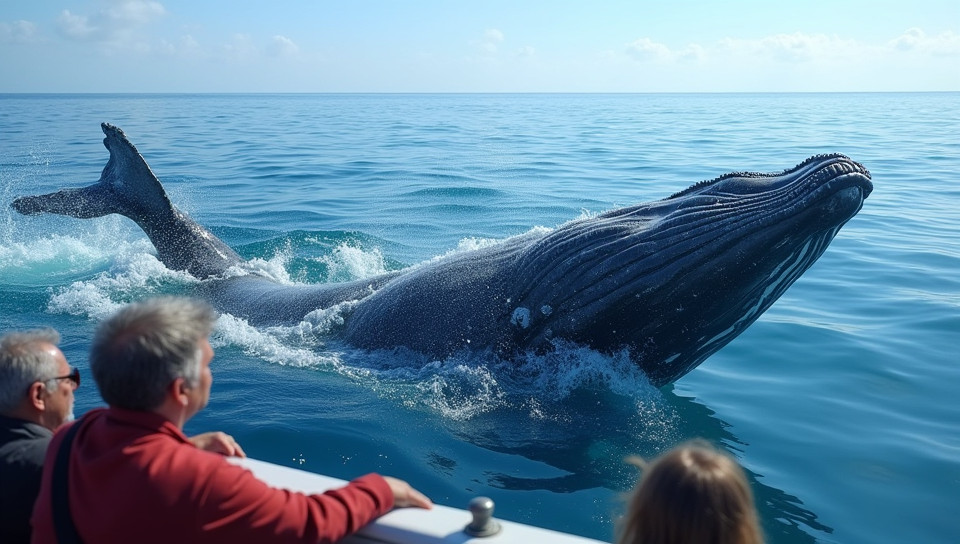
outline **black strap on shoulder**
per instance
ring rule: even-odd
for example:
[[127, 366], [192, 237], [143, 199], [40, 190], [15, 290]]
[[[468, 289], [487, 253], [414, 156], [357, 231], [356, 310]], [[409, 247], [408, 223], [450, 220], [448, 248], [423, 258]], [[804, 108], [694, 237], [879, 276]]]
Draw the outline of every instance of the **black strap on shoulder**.
[[59, 447], [54, 466], [52, 477], [52, 515], [58, 544], [82, 544], [71, 516], [68, 493], [68, 470], [71, 446], [75, 435], [81, 425], [81, 421], [75, 421], [67, 431]]

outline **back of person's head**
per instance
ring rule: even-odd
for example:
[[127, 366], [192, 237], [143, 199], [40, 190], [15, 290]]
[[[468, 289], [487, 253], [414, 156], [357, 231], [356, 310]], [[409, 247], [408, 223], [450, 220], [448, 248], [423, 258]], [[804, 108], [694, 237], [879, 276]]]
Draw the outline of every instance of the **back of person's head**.
[[643, 474], [630, 499], [617, 542], [621, 544], [761, 544], [763, 540], [750, 487], [743, 470], [735, 460], [704, 441], [696, 440], [677, 446], [648, 464], [637, 458], [628, 460], [642, 468]]
[[46, 390], [52, 393], [56, 388], [56, 381], [50, 379], [58, 375], [58, 363], [51, 354], [43, 348], [43, 344], [58, 345], [60, 337], [56, 330], [45, 328], [4, 334], [0, 339], [0, 414], [14, 411], [22, 401], [31, 385], [38, 381], [45, 381]]
[[169, 384], [178, 378], [183, 378], [190, 387], [198, 385], [201, 368], [201, 352], [197, 343], [210, 335], [216, 315], [210, 305], [197, 300], [179, 297], [158, 297], [127, 305], [98, 327], [91, 349], [90, 364], [93, 377], [105, 402], [111, 406], [135, 411], [150, 411], [161, 405]]

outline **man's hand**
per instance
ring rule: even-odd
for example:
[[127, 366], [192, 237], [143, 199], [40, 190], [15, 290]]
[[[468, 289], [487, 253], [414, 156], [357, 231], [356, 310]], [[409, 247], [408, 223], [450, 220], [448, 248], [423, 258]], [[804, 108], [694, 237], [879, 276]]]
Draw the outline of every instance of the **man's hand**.
[[388, 476], [384, 476], [393, 493], [396, 507], [417, 507], [427, 509], [431, 509], [433, 505], [429, 498], [410, 486], [407, 482]]
[[199, 434], [187, 439], [199, 449], [227, 456], [233, 456], [242, 458], [246, 457], [245, 453], [233, 437], [225, 433], [217, 431]]

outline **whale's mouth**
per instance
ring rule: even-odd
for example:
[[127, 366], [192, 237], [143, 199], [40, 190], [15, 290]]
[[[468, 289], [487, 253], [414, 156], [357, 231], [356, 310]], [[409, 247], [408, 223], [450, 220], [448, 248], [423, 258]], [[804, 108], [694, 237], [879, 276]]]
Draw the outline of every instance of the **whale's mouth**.
[[[811, 193], [815, 197], [826, 196], [831, 199], [839, 195], [839, 201], [857, 201], [861, 203], [872, 191], [873, 187], [869, 171], [860, 164], [842, 155], [823, 156], [821, 162], [808, 171], [809, 165], [804, 169], [802, 165], [792, 172], [793, 176], [787, 174], [787, 179], [794, 177], [790, 184], [800, 183], [799, 187], [815, 187]], [[856, 188], [856, 191], [850, 190]]]
[[873, 186], [869, 174], [864, 171], [855, 171], [843, 173], [830, 179], [821, 185], [800, 203], [799, 207], [806, 208], [800, 215], [811, 214], [820, 218], [816, 222], [831, 228], [846, 222], [858, 213], [867, 197], [872, 191]]
[[[828, 200], [826, 204], [825, 211], [830, 214], [843, 214], [852, 217], [860, 208], [865, 197], [863, 188], [859, 186], [855, 186], [842, 189], [832, 195]], [[845, 214], [844, 211], [852, 209], [852, 212]]]

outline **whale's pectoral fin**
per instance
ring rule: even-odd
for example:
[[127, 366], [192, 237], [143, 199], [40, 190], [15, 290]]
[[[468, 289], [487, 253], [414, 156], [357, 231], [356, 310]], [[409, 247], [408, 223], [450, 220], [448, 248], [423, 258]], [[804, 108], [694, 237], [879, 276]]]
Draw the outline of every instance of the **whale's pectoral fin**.
[[115, 200], [109, 193], [109, 189], [100, 183], [78, 189], [67, 189], [43, 195], [30, 196], [18, 198], [10, 204], [18, 212], [25, 215], [37, 215], [43, 213], [50, 213], [79, 218], [93, 218], [119, 212], [114, 204]]

